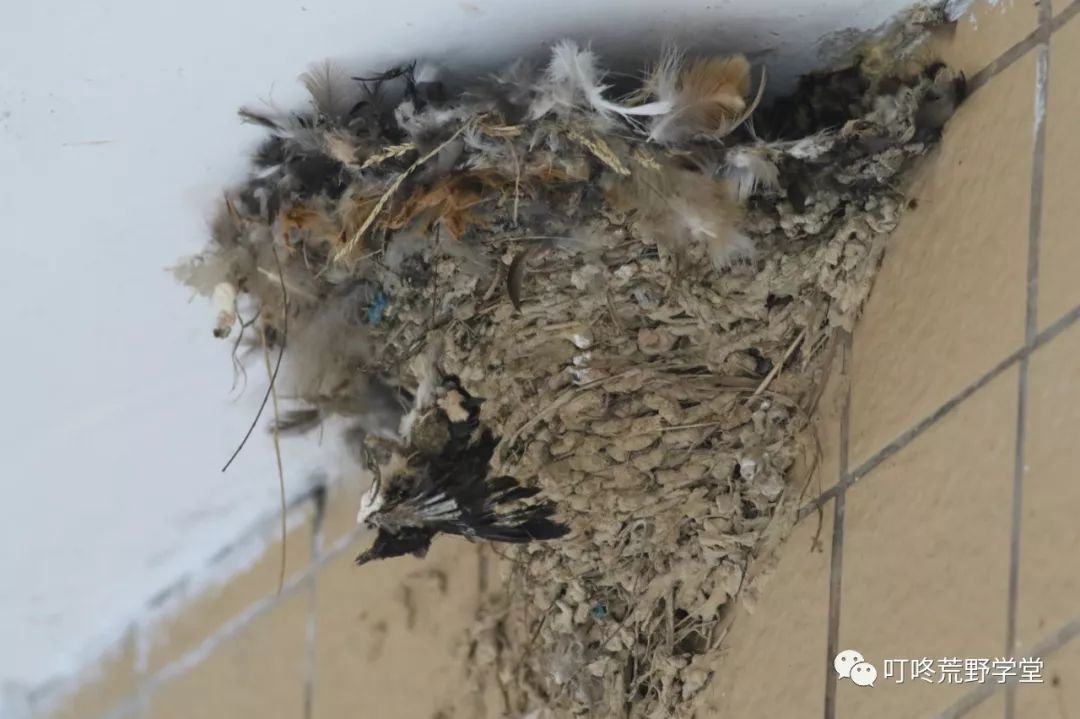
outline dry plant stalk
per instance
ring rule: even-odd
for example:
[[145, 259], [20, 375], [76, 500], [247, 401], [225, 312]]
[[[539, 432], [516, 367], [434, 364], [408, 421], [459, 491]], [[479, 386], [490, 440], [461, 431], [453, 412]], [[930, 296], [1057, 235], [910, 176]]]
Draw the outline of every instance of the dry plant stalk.
[[440, 152], [454, 140], [466, 129], [466, 125], [462, 125], [448, 138], [442, 143], [418, 159], [403, 172], [397, 176], [386, 190], [379, 198], [375, 205], [354, 235], [334, 257], [336, 262], [347, 262], [354, 255], [356, 250], [360, 245], [362, 237], [371, 226], [388, 201], [401, 186], [409, 176], [413, 172]]
[[280, 434], [277, 428], [280, 423], [280, 414], [274, 374], [270, 359], [269, 347], [266, 342], [265, 333], [261, 334], [266, 372], [271, 394], [274, 414], [274, 424], [272, 430], [272, 434], [279, 485], [280, 511], [280, 532], [281, 546], [279, 572], [277, 591], [279, 595], [283, 591], [286, 572], [287, 542], [287, 507], [284, 472], [280, 443]]

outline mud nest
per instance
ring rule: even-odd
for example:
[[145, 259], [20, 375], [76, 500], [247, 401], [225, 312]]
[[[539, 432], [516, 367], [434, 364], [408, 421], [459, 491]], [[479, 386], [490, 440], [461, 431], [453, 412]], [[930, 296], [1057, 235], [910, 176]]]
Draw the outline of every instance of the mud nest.
[[313, 106], [296, 114], [242, 109], [243, 118], [268, 128], [248, 180], [225, 193], [206, 251], [175, 268], [180, 279], [216, 304], [216, 335], [284, 357], [276, 387], [295, 404], [278, 420], [282, 430], [307, 428], [334, 416], [344, 418], [355, 443], [409, 442], [397, 392], [417, 393], [431, 364], [483, 398], [483, 421], [500, 439], [492, 470], [541, 487], [574, 530], [565, 540], [514, 547], [504, 553], [511, 569], [505, 590], [491, 597], [471, 638], [474, 677], [499, 683], [510, 714], [669, 717], [687, 714], [710, 677], [737, 598], [751, 595], [807, 492], [818, 456], [808, 428], [838, 331], [849, 330], [869, 292], [888, 237], [907, 204], [900, 178], [931, 146], [963, 90], [962, 79], [926, 58], [920, 42], [942, 18], [939, 9], [920, 7], [863, 46], [841, 68], [807, 74], [794, 93], [761, 107], [766, 73], [741, 57], [691, 56], [669, 49], [630, 86], [609, 85], [592, 52], [567, 42], [556, 45], [545, 65], [520, 61], [498, 75], [459, 87], [428, 64], [405, 65], [376, 77], [352, 78], [327, 65], [304, 75]]

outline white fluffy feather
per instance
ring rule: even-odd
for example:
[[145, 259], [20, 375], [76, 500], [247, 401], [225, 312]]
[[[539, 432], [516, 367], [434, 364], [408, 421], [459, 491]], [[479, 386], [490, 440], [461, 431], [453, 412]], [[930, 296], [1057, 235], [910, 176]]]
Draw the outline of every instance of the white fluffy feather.
[[494, 86], [493, 91], [506, 102], [513, 106], [520, 107], [529, 107], [536, 80], [537, 70], [533, 62], [523, 59], [518, 59], [501, 71], [491, 76]]
[[417, 111], [413, 101], [404, 101], [396, 108], [394, 114], [399, 127], [407, 133], [413, 141], [423, 142], [425, 138], [429, 137], [452, 123], [460, 122], [466, 120], [469, 115], [469, 111], [463, 107], [456, 107], [440, 108], [429, 105], [421, 111]]
[[321, 149], [322, 132], [305, 125], [295, 113], [281, 111], [267, 104], [266, 109], [255, 109], [249, 106], [241, 107], [238, 113], [243, 122], [260, 125], [268, 129], [273, 135], [290, 140], [295, 143], [298, 149], [305, 151], [312, 151]]
[[442, 68], [438, 65], [431, 62], [425, 61], [417, 64], [413, 72], [414, 83], [419, 84], [430, 83], [439, 81], [443, 74]]
[[596, 54], [590, 49], [582, 49], [573, 40], [565, 40], [555, 45], [543, 79], [537, 87], [537, 94], [530, 108], [530, 116], [535, 119], [554, 111], [564, 113], [572, 109], [587, 106], [604, 118], [619, 115], [624, 117], [657, 115], [670, 111], [670, 105], [662, 101], [636, 107], [621, 105], [605, 99], [604, 93], [610, 86], [603, 84], [603, 72], [598, 68]]
[[740, 203], [745, 203], [760, 185], [771, 187], [776, 187], [778, 183], [779, 173], [777, 166], [766, 157], [763, 152], [745, 148], [738, 148], [727, 153], [726, 162], [726, 176], [736, 183], [737, 193], [737, 198]]
[[678, 101], [678, 89], [679, 73], [683, 65], [684, 54], [676, 45], [668, 45], [663, 48], [659, 61], [649, 76], [646, 88], [651, 93], [660, 101], [667, 103], [670, 108], [674, 108]]
[[774, 146], [781, 147], [786, 154], [794, 158], [802, 160], [816, 160], [833, 149], [836, 141], [835, 133], [828, 131], [823, 131], [791, 143], [778, 143]]
[[411, 368], [417, 380], [418, 385], [414, 395], [413, 407], [401, 420], [398, 433], [403, 443], [408, 443], [415, 423], [422, 413], [433, 405], [435, 398], [435, 390], [439, 380], [437, 366], [438, 343], [433, 342], [425, 353], [414, 357], [411, 363]]
[[349, 303], [338, 302], [318, 308], [305, 323], [289, 327], [289, 348], [285, 356], [283, 384], [287, 390], [302, 396], [327, 396], [339, 391], [344, 384], [356, 381], [355, 366], [370, 361], [372, 348], [370, 336], [364, 327], [357, 324], [350, 316], [354, 310]]
[[196, 293], [205, 297], [210, 297], [218, 284], [225, 281], [229, 273], [228, 261], [217, 252], [208, 252], [186, 258], [171, 267], [167, 268], [178, 281], [192, 289]]
[[651, 119], [648, 136], [650, 141], [662, 144], [674, 144], [697, 137], [716, 138], [728, 133], [749, 114], [760, 100], [760, 94], [764, 87], [764, 73], [759, 87], [758, 97], [747, 107], [745, 95], [749, 88], [749, 64], [743, 56], [698, 58], [688, 61], [676, 46], [664, 48], [658, 63], [650, 72], [645, 88], [657, 100], [651, 104], [666, 107], [667, 112], [655, 114]]
[[710, 245], [710, 257], [715, 268], [719, 270], [727, 269], [736, 263], [754, 258], [756, 250], [752, 238], [734, 229], [727, 234], [726, 243]]
[[661, 186], [666, 190], [661, 194], [641, 187], [632, 201], [640, 208], [643, 225], [662, 245], [677, 252], [690, 251], [694, 257], [706, 253], [716, 268], [722, 270], [738, 260], [752, 255], [753, 247], [750, 239], [737, 230], [741, 212], [736, 202], [734, 182], [727, 180], [715, 180], [712, 172], [705, 175], [687, 170], [675, 169], [667, 171]]
[[383, 497], [379, 491], [379, 485], [373, 482], [370, 488], [362, 495], [359, 510], [357, 516], [357, 524], [365, 524], [372, 515], [380, 509], [383, 503]]
[[345, 118], [361, 96], [359, 85], [338, 68], [328, 61], [313, 66], [299, 77], [311, 96], [313, 106], [319, 113], [333, 119]]

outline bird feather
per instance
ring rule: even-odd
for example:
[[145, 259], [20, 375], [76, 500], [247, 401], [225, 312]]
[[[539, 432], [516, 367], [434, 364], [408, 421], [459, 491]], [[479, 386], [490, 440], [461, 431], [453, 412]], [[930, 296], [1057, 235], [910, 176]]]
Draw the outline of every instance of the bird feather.
[[349, 76], [328, 60], [312, 66], [309, 70], [300, 75], [300, 79], [311, 96], [312, 104], [317, 113], [331, 120], [341, 120], [347, 117], [362, 95], [360, 88]]
[[611, 87], [603, 83], [603, 72], [598, 68], [596, 54], [590, 48], [580, 48], [573, 40], [563, 40], [552, 48], [551, 58], [530, 108], [530, 117], [537, 119], [551, 112], [562, 114], [576, 108], [590, 107], [601, 119], [607, 120], [616, 115], [625, 117], [661, 115], [669, 111], [670, 107], [664, 100], [637, 106], [624, 105], [608, 100], [603, 94]]
[[737, 199], [741, 203], [745, 203], [761, 184], [772, 189], [779, 185], [779, 171], [776, 165], [766, 155], [764, 150], [760, 148], [738, 148], [727, 153], [725, 175], [735, 183]]
[[[750, 89], [750, 63], [744, 56], [698, 58], [686, 61], [682, 60], [677, 50], [670, 50], [657, 66], [647, 84], [659, 102], [668, 104], [669, 111], [654, 118], [649, 131], [649, 139], [660, 144], [674, 144], [698, 137], [719, 137], [730, 131], [747, 107], [746, 97]], [[678, 65], [677, 77], [674, 69]]]

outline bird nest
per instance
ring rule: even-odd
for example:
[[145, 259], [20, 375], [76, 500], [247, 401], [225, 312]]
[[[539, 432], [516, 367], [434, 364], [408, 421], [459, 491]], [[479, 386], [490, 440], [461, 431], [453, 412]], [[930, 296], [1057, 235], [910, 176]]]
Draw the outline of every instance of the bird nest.
[[281, 431], [308, 429], [335, 415], [347, 420], [353, 445], [409, 447], [434, 374], [451, 377], [484, 401], [479, 419], [497, 440], [490, 471], [539, 489], [573, 531], [561, 540], [509, 545], [509, 585], [486, 603], [472, 638], [475, 676], [500, 683], [509, 712], [657, 717], [683, 716], [708, 680], [736, 598], [753, 591], [768, 552], [787, 533], [818, 456], [808, 427], [838, 330], [849, 330], [866, 298], [889, 236], [907, 203], [898, 178], [933, 142], [963, 90], [962, 78], [924, 59], [919, 44], [941, 11], [920, 6], [840, 69], [806, 75], [793, 94], [760, 107], [766, 75], [741, 57], [690, 57], [668, 49], [632, 87], [608, 86], [592, 52], [564, 41], [536, 71], [523, 60], [497, 76], [457, 89], [428, 65], [409, 65], [373, 78], [350, 78], [327, 66], [304, 76], [314, 104], [299, 114], [242, 110], [244, 118], [268, 128], [249, 180], [225, 194], [207, 249], [175, 270], [184, 282], [215, 302], [217, 335], [241, 347], [251, 326], [278, 388], [301, 403], [277, 419]]

